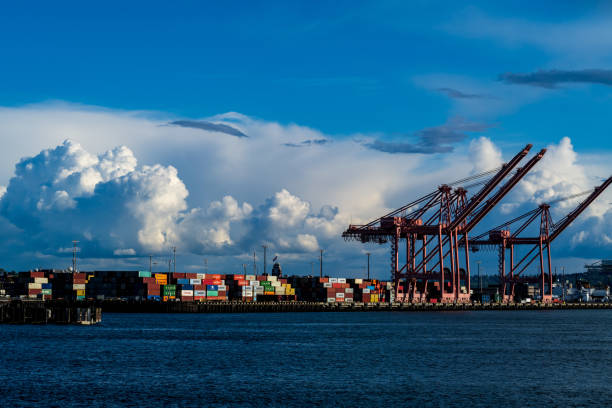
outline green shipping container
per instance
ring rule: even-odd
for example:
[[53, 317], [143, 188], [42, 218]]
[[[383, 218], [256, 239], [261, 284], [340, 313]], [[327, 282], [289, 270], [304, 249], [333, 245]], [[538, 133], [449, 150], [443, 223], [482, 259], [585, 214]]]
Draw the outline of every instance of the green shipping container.
[[42, 289], [42, 292], [40, 292], [44, 295], [52, 295], [52, 289]]
[[218, 296], [218, 291], [207, 291], [207, 296]]
[[139, 277], [151, 277], [151, 272], [147, 271], [139, 271], [138, 274]]

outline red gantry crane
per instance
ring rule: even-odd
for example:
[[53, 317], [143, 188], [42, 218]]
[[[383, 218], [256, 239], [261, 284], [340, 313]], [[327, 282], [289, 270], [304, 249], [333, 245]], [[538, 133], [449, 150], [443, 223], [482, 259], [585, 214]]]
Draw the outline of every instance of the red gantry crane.
[[[540, 290], [540, 298], [542, 302], [552, 303], [552, 278], [550, 245], [612, 182], [612, 176], [601, 184], [590, 191], [550, 202], [541, 204], [535, 209], [504, 223], [476, 237], [471, 241], [472, 249], [477, 250], [483, 246], [494, 246], [498, 248], [499, 254], [499, 268], [500, 290], [503, 302], [510, 302], [514, 300], [516, 283], [538, 283]], [[558, 222], [554, 223], [550, 214], [550, 204], [584, 195], [589, 194], [577, 207]], [[520, 235], [530, 226], [534, 224], [539, 218], [539, 235], [534, 237], [524, 237]], [[522, 273], [537, 259], [539, 259], [539, 276], [522, 276]], [[515, 264], [516, 245], [532, 246], [530, 250]], [[512, 233], [508, 227], [524, 220]], [[508, 257], [509, 250], [509, 274], [506, 273]]]
[[[544, 156], [545, 150], [540, 151], [523, 167], [518, 169], [511, 175], [519, 163], [529, 152], [533, 145], [529, 144], [507, 163], [497, 169], [466, 178], [453, 183], [439, 186], [437, 190], [365, 225], [351, 225], [343, 234], [343, 238], [358, 240], [363, 243], [372, 242], [382, 244], [391, 241], [391, 272], [395, 287], [396, 300], [414, 302], [429, 299], [444, 302], [470, 302], [470, 278], [468, 234], [494, 207], [533, 167]], [[406, 242], [406, 262], [400, 269], [399, 260], [399, 247], [402, 239]], [[470, 198], [467, 198], [468, 188], [484, 184], [481, 179], [491, 175], [482, 188]], [[464, 248], [464, 259], [465, 269], [461, 268], [459, 251], [460, 243]], [[495, 191], [501, 182], [510, 175], [508, 181]], [[437, 262], [431, 268], [427, 266], [437, 258]], [[476, 182], [467, 186], [462, 185], [469, 182]]]

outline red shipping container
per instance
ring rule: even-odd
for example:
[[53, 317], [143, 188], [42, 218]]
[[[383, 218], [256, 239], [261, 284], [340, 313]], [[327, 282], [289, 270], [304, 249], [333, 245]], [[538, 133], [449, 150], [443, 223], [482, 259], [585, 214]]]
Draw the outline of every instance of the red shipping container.
[[369, 303], [371, 298], [370, 295], [371, 294], [363, 294], [362, 297], [362, 301], [365, 303]]
[[205, 297], [201, 296], [194, 296], [194, 300], [196, 301], [200, 301], [205, 300]]
[[206, 285], [202, 284], [203, 285], [192, 285], [194, 286], [194, 290], [206, 290]]
[[43, 278], [44, 276], [44, 272], [36, 271], [31, 271], [30, 273], [30, 277], [34, 277]]
[[238, 286], [248, 286], [249, 284], [249, 282], [245, 280], [238, 280]]
[[260, 276], [256, 276], [256, 280], [259, 281], [267, 281], [267, 276], [258, 275]]
[[222, 280], [221, 275], [217, 274], [205, 274], [205, 279]]
[[192, 296], [186, 296], [184, 297], [180, 297], [181, 301], [193, 301], [194, 299], [194, 297]]
[[221, 285], [223, 284], [221, 280], [217, 279], [206, 279], [202, 280], [202, 282], [203, 285]]
[[327, 283], [329, 282], [329, 278], [319, 278], [319, 282], [322, 283]]
[[86, 274], [84, 273], [75, 273], [71, 276], [73, 276], [73, 279], [86, 279]]
[[337, 283], [332, 283], [332, 288], [343, 288], [343, 284]]
[[184, 273], [173, 273], [172, 276], [173, 279], [185, 279], [185, 275], [187, 275]]
[[197, 279], [197, 274], [195, 273], [185, 273], [185, 278], [188, 279]]
[[233, 280], [243, 280], [245, 279], [245, 275], [233, 275]]
[[28, 294], [31, 295], [35, 295], [40, 294], [42, 293], [42, 289], [28, 289]]

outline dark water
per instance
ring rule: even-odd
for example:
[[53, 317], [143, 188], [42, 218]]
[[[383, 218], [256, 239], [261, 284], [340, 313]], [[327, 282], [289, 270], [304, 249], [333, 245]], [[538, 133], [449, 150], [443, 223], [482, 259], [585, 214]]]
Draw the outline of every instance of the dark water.
[[557, 311], [413, 313], [331, 313], [211, 315], [129, 315], [105, 314], [101, 325], [94, 327], [58, 326], [0, 326], [0, 406], [158, 406], [171, 407], [194, 406], [333, 406], [337, 407], [412, 406], [609, 406], [612, 402], [612, 311]]

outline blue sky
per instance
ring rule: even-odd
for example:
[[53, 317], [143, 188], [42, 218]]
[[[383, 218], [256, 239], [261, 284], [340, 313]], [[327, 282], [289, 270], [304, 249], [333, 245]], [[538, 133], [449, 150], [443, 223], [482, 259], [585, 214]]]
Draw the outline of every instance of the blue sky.
[[[121, 118], [145, 117], [153, 123], [200, 119], [230, 122], [238, 120], [217, 115], [238, 111], [242, 130], [258, 134], [264, 129], [287, 140], [274, 146], [313, 144], [303, 161], [332, 160], [340, 155], [367, 163], [375, 157], [393, 181], [409, 171], [439, 173], [433, 184], [443, 181], [443, 174], [453, 175], [450, 162], [467, 158], [471, 140], [485, 135], [507, 158], [528, 141], [539, 147], [558, 144], [568, 136], [591, 185], [610, 173], [612, 56], [612, 7], [605, 2], [454, 2], [450, 1], [224, 2], [133, 2], [62, 2], [15, 3], [4, 5], [0, 18], [0, 104], [8, 118], [21, 118], [0, 129], [0, 137], [11, 149], [2, 158], [8, 169], [0, 169], [0, 185], [7, 186], [18, 159], [58, 146], [68, 137], [95, 155], [124, 143], [143, 164], [174, 166], [188, 191], [187, 208], [204, 208], [227, 194], [254, 207], [276, 208], [269, 200], [285, 188], [310, 203], [312, 213], [326, 205], [343, 209], [342, 200], [358, 200], [347, 192], [332, 203], [307, 184], [315, 170], [286, 179], [257, 190], [229, 177], [208, 180], [206, 187], [197, 187], [201, 174], [186, 164], [194, 151], [189, 138], [173, 134], [164, 136], [184, 144], [183, 149], [160, 144], [156, 151], [128, 132], [113, 145], [110, 133], [122, 126], [135, 133], [150, 131], [150, 123], [120, 122]], [[401, 205], [410, 194], [425, 192], [426, 186], [394, 187], [373, 188], [371, 207], [343, 205], [349, 217], [370, 217], [376, 210]], [[328, 145], [356, 141], [361, 150], [341, 150], [324, 153], [313, 141], [326, 139]], [[95, 126], [79, 128], [84, 112], [95, 112]], [[263, 162], [252, 173], [274, 177]], [[611, 247], [604, 246], [584, 259], [604, 256]], [[19, 144], [14, 134], [27, 135], [27, 143]], [[296, 150], [282, 150], [282, 155], [296, 154]], [[25, 266], [26, 260], [15, 260], [14, 265]], [[461, 170], [471, 171], [466, 161]], [[258, 154], [249, 149], [244, 155]]]
[[[486, 16], [490, 21], [512, 19], [542, 26], [548, 24], [564, 25], [609, 14], [609, 7], [595, 2], [555, 2], [469, 3], [425, 1], [419, 2], [244, 2], [108, 2], [101, 6], [72, 2], [5, 5], [0, 21], [2, 51], [0, 104], [17, 105], [55, 99], [119, 109], [157, 110], [183, 117], [205, 117], [229, 110], [285, 123], [296, 122], [339, 136], [359, 132], [381, 132], [391, 135], [402, 135], [446, 122], [453, 103], [444, 95], [418, 83], [414, 78], [434, 74], [456, 75], [493, 83], [502, 72], [529, 72], [544, 68], [575, 68], [579, 60], [552, 67], [557, 52], [539, 45], [536, 39], [517, 41], [484, 34], [474, 36], [466, 26], [474, 16]], [[561, 90], [491, 119], [500, 125], [491, 134], [500, 138], [513, 138], [518, 132], [550, 142], [560, 135], [581, 135], [586, 129], [591, 137], [574, 141], [580, 149], [599, 147], [610, 125], [602, 117], [609, 112], [608, 89], [591, 89], [575, 91]], [[569, 110], [576, 115], [559, 117], [558, 112]], [[588, 64], [579, 68], [602, 68]]]

